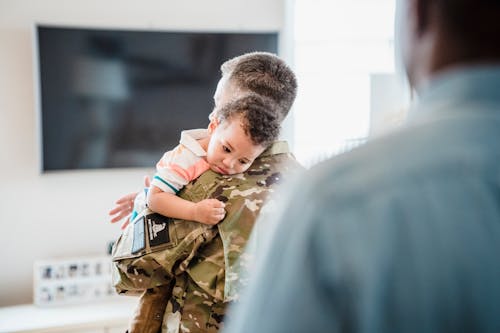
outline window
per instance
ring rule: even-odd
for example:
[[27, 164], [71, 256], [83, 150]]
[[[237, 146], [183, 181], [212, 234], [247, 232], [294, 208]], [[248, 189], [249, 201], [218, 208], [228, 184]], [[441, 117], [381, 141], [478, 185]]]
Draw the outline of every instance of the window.
[[[294, 0], [287, 3], [293, 7], [293, 65], [297, 75], [299, 87], [297, 99], [294, 108], [293, 127], [293, 150], [298, 160], [305, 166], [310, 166], [333, 155], [343, 152], [364, 142], [369, 136], [377, 133], [380, 127], [388, 127], [402, 112], [407, 97], [395, 74], [394, 39], [394, 22], [395, 0]], [[385, 108], [384, 115], [378, 114]]]

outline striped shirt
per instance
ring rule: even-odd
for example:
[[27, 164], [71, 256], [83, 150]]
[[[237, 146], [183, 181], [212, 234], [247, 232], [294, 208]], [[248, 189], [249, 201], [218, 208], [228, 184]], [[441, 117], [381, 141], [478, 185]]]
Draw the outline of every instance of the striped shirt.
[[191, 181], [199, 177], [201, 174], [209, 169], [209, 165], [206, 160], [206, 152], [197, 141], [208, 136], [207, 129], [194, 129], [182, 131], [179, 145], [173, 149], [166, 152], [158, 162], [156, 166], [156, 173], [151, 184], [161, 189], [162, 191], [175, 194]]

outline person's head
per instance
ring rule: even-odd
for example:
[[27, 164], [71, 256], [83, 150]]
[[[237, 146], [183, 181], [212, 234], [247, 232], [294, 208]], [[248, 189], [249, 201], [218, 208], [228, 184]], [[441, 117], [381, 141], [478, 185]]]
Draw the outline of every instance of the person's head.
[[270, 100], [255, 94], [251, 94], [227, 103], [217, 110], [208, 127], [210, 138], [207, 149], [207, 161], [213, 171], [224, 174], [233, 174], [245, 172], [257, 157], [278, 137], [280, 128], [280, 119], [276, 111], [277, 106]]
[[400, 34], [400, 40], [402, 55], [410, 83], [414, 87], [418, 87], [436, 73], [456, 66], [496, 63], [500, 63], [500, 0], [398, 0], [396, 32]]
[[221, 66], [221, 71], [222, 77], [218, 84], [217, 89], [214, 95], [215, 109], [220, 108], [230, 101], [252, 93], [271, 99], [277, 106], [276, 110], [282, 120], [286, 117], [295, 99], [297, 90], [297, 84], [295, 74], [283, 60], [274, 54], [263, 52], [254, 52], [241, 55], [224, 62]]

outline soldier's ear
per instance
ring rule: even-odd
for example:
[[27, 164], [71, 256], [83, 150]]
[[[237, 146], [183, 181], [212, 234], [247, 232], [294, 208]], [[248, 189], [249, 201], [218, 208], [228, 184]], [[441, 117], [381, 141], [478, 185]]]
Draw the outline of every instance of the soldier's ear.
[[216, 114], [215, 110], [213, 111], [209, 114], [208, 118], [210, 121], [214, 119], [215, 117], [216, 119]]
[[210, 122], [208, 126], [208, 132], [210, 135], [213, 134], [213, 133], [219, 124], [219, 120], [215, 117], [213, 117]]

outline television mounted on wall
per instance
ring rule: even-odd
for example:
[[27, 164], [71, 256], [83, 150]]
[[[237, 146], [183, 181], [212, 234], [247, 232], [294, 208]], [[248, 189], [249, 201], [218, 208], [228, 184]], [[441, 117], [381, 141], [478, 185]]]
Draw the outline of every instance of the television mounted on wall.
[[247, 52], [262, 51], [278, 53], [278, 32], [200, 32], [102, 29], [37, 25], [35, 29], [40, 143], [41, 171], [48, 171], [140, 167], [153, 167], [165, 151], [177, 145], [182, 129], [203, 128], [208, 125], [208, 116], [213, 108], [213, 94], [220, 76], [220, 65], [228, 59]]

